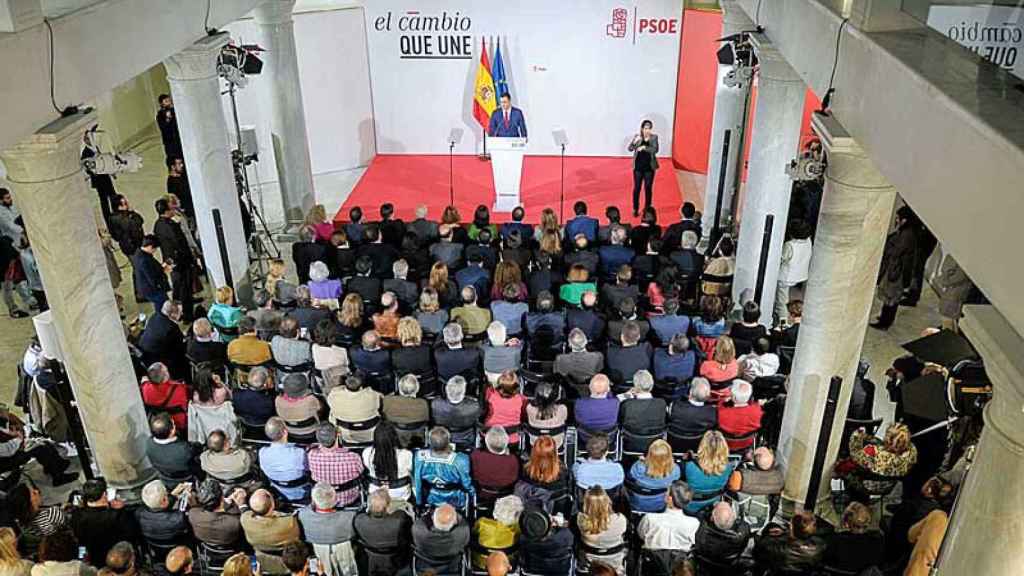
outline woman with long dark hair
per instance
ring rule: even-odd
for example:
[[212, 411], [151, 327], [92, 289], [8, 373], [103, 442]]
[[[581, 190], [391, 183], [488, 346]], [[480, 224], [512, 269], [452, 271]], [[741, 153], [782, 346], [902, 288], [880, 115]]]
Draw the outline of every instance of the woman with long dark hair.
[[653, 182], [658, 165], [656, 155], [659, 149], [658, 136], [653, 133], [653, 123], [646, 119], [641, 122], [640, 132], [634, 136], [628, 147], [629, 151], [633, 153], [634, 160], [633, 165], [634, 182], [633, 193], [633, 216], [637, 217], [640, 213], [639, 200], [641, 185], [643, 185], [645, 194], [644, 210], [651, 207]]
[[387, 488], [390, 497], [394, 500], [409, 500], [412, 494], [410, 481], [413, 465], [413, 456], [410, 450], [402, 448], [397, 431], [393, 424], [383, 420], [375, 428], [373, 439], [373, 446], [363, 451], [362, 458], [370, 480], [368, 493], [371, 493], [380, 488]]

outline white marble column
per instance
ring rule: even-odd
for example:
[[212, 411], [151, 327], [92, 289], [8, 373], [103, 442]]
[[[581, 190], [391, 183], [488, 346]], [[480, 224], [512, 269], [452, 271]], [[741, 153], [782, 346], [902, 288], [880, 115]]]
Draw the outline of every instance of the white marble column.
[[984, 409], [984, 427], [969, 474], [962, 485], [937, 565], [937, 576], [958, 576], [969, 574], [992, 576], [1015, 576], [1020, 574], [1024, 553], [1024, 493], [1019, 486], [1024, 474], [1024, 420], [1021, 415], [1024, 399], [1024, 337], [993, 306], [966, 306], [960, 326], [983, 360], [993, 388], [993, 397]]
[[[742, 157], [744, 116], [752, 79], [731, 87], [725, 85], [724, 79], [734, 66], [718, 64], [713, 121], [709, 149], [709, 156], [702, 223], [703, 229], [702, 239], [709, 239], [714, 225], [723, 158], [722, 153], [726, 130], [730, 130], [729, 154], [725, 159], [726, 165], [722, 198], [722, 215], [721, 222], [723, 227], [732, 217], [732, 203], [738, 184], [736, 171]], [[723, 0], [721, 4], [723, 24], [722, 38], [754, 29], [754, 25], [734, 0]]]
[[44, 285], [60, 347], [92, 453], [100, 472], [113, 487], [124, 488], [135, 487], [149, 480], [154, 473], [145, 453], [145, 443], [149, 436], [147, 421], [96, 227], [91, 200], [92, 196], [80, 167], [80, 147], [84, 131], [96, 121], [95, 113], [88, 113], [55, 120], [18, 145], [1, 153], [16, 205], [22, 215]]
[[[196, 213], [196, 221], [204, 258], [215, 288], [226, 285], [226, 270], [230, 270], [233, 287], [242, 299], [248, 293], [248, 251], [243, 228], [239, 201], [231, 160], [231, 146], [228, 139], [228, 129], [221, 101], [221, 83], [216, 71], [217, 57], [230, 38], [225, 32], [214, 36], [207, 36], [164, 61], [175, 106], [185, 162]], [[223, 262], [218, 242], [213, 212], [216, 208], [220, 211], [229, 264]]]
[[261, 54], [264, 64], [261, 76], [253, 80], [253, 85], [265, 93], [264, 101], [270, 104], [270, 129], [285, 217], [289, 225], [301, 224], [308, 210], [313, 206], [315, 197], [303, 101], [298, 69], [292, 12], [296, 0], [267, 0], [253, 11], [260, 30], [260, 45], [267, 50]]
[[760, 303], [762, 313], [761, 323], [771, 325], [774, 300], [785, 228], [787, 220], [792, 181], [785, 172], [785, 167], [796, 155], [798, 151], [806, 87], [800, 78], [779, 53], [762, 35], [751, 35], [759, 61], [757, 85], [757, 99], [752, 130], [747, 186], [740, 215], [741, 222], [733, 287], [734, 302], [741, 305], [745, 291], [753, 298], [757, 280], [766, 216], [773, 215], [774, 219]]
[[857, 366], [860, 358], [889, 221], [895, 198], [895, 190], [879, 172], [863, 151], [834, 118], [815, 114], [812, 125], [823, 143], [828, 159], [823, 199], [804, 301], [804, 311], [788, 386], [788, 393], [779, 444], [780, 458], [786, 469], [786, 487], [783, 497], [785, 503], [802, 505], [805, 500], [830, 380], [834, 376], [842, 377], [843, 382], [826, 457], [819, 498], [828, 498], [831, 466], [837, 455]]

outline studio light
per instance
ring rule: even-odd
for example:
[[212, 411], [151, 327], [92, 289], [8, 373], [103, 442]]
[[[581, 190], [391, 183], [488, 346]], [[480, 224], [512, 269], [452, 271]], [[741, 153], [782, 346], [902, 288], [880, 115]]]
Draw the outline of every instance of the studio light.
[[136, 152], [126, 152], [124, 153], [101, 153], [93, 157], [87, 158], [82, 160], [82, 166], [88, 171], [98, 175], [103, 174], [110, 175], [128, 172], [135, 172], [142, 168], [142, 159]]

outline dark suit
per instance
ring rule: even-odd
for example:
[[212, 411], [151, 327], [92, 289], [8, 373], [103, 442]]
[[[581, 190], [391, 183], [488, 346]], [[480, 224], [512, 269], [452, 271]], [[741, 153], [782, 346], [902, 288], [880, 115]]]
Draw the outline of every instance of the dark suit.
[[329, 247], [325, 244], [314, 242], [301, 242], [295, 242], [292, 246], [292, 257], [300, 285], [308, 284], [310, 266], [313, 262], [320, 261], [328, 265], [330, 261], [329, 254]]
[[450, 349], [445, 344], [434, 351], [438, 375], [442, 382], [446, 382], [453, 376], [470, 372], [477, 374], [480, 369], [481, 355], [478, 348], [470, 348]]
[[515, 137], [528, 138], [527, 129], [524, 116], [521, 110], [513, 106], [509, 109], [507, 122], [505, 117], [505, 113], [503, 109], [499, 107], [491, 114], [488, 130], [488, 136], [495, 137]]
[[714, 405], [708, 404], [697, 406], [691, 403], [685, 397], [672, 403], [668, 430], [674, 434], [681, 435], [696, 435], [715, 428], [717, 424], [717, 411]]
[[367, 373], [386, 374], [391, 372], [391, 363], [390, 354], [387, 350], [379, 349], [372, 351], [365, 350], [362, 346], [353, 346], [350, 351], [351, 360], [354, 368]]
[[406, 227], [403, 221], [398, 218], [379, 222], [378, 225], [381, 237], [382, 243], [387, 244], [397, 249], [401, 248], [402, 241], [405, 233]]
[[418, 298], [417, 286], [411, 281], [399, 279], [387, 279], [382, 282], [382, 290], [393, 292], [398, 298], [401, 304], [408, 310], [415, 308]]
[[631, 249], [624, 246], [616, 245], [602, 246], [599, 251], [600, 261], [600, 273], [602, 278], [607, 281], [613, 279], [621, 266], [631, 264], [636, 253]]
[[570, 309], [566, 312], [567, 320], [566, 328], [567, 332], [575, 328], [580, 328], [586, 335], [589, 342], [594, 343], [599, 342], [603, 337], [605, 326], [605, 320], [593, 310], [583, 309]]
[[162, 266], [153, 255], [139, 248], [131, 257], [135, 287], [138, 294], [153, 304], [158, 312], [167, 298], [167, 293], [172, 289]]
[[599, 227], [598, 220], [583, 214], [575, 217], [567, 222], [565, 226], [564, 236], [570, 243], [577, 233], [583, 233], [589, 242], [594, 242], [597, 238], [598, 229]]
[[189, 367], [186, 357], [186, 347], [183, 334], [177, 324], [161, 312], [157, 312], [147, 323], [139, 339], [139, 347], [142, 351], [147, 365], [158, 361], [167, 365], [173, 379], [183, 379], [189, 375]]
[[356, 257], [357, 259], [365, 255], [369, 257], [372, 263], [372, 273], [376, 278], [387, 279], [393, 277], [393, 264], [400, 256], [400, 251], [390, 244], [378, 243], [373, 244], [365, 244], [359, 247], [356, 251]]
[[484, 268], [474, 265], [470, 265], [456, 273], [455, 278], [460, 290], [469, 285], [473, 286], [480, 302], [484, 303], [488, 301], [490, 294], [489, 289], [490, 275]]
[[382, 286], [381, 282], [378, 278], [365, 276], [356, 276], [349, 279], [345, 286], [344, 293], [357, 293], [365, 302], [369, 302], [375, 305], [379, 303], [382, 292]]
[[651, 370], [651, 346], [646, 342], [640, 342], [637, 346], [623, 347], [615, 344], [609, 345], [606, 354], [606, 372], [613, 382], [620, 383], [631, 381], [635, 373], [640, 370]]
[[697, 235], [698, 239], [702, 236], [702, 229], [698, 221], [685, 219], [669, 226], [662, 238], [662, 254], [669, 254], [674, 251], [680, 249], [682, 233], [688, 230], [692, 231]]
[[165, 263], [169, 260], [173, 260], [174, 268], [171, 273], [174, 298], [183, 304], [183, 321], [190, 322], [193, 318], [194, 311], [193, 296], [193, 285], [196, 272], [195, 261], [184, 230], [180, 224], [168, 218], [160, 217], [154, 224], [153, 233], [158, 239], [163, 259]]

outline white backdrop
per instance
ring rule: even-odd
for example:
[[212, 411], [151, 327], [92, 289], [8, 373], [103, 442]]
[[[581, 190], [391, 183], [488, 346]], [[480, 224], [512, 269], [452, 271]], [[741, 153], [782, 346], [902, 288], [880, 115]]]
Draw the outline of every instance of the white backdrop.
[[[517, 0], [513, 2], [481, 2], [477, 0], [439, 0], [427, 3], [410, 0], [375, 0], [365, 3], [365, 11], [378, 151], [390, 154], [447, 154], [447, 137], [453, 127], [467, 131], [455, 153], [477, 152], [482, 131], [472, 116], [473, 88], [480, 55], [481, 37], [487, 36], [489, 56], [493, 59], [491, 39], [500, 36], [503, 60], [514, 105], [523, 109], [530, 136], [527, 154], [557, 154], [551, 131], [565, 129], [569, 140], [568, 155], [618, 156], [627, 154], [626, 146], [643, 118], [651, 118], [660, 137], [661, 155], [670, 155], [681, 23], [680, 0]], [[471, 36], [472, 55], [470, 59], [402, 59], [402, 36], [431, 37], [434, 56], [440, 52], [439, 44], [451, 36]], [[398, 27], [445, 14], [467, 24], [469, 29], [450, 32], [401, 31]], [[625, 25], [619, 38], [610, 28], [613, 9], [625, 9]], [[640, 32], [640, 19], [665, 18], [661, 33]], [[674, 19], [674, 33], [668, 30], [669, 20]], [[345, 68], [344, 58], [332, 65]]]

